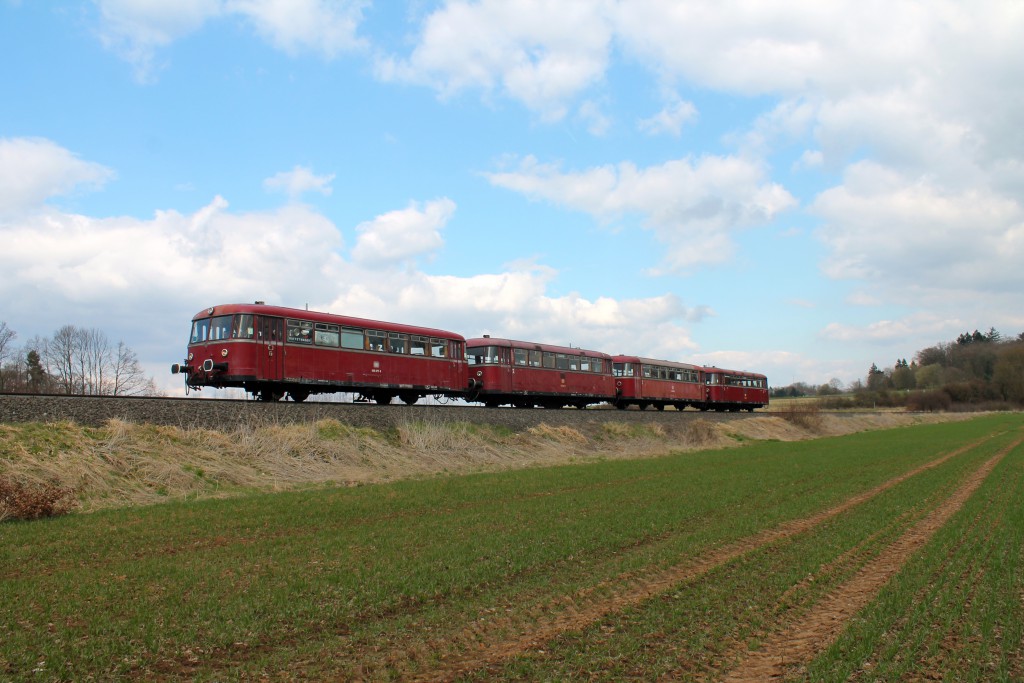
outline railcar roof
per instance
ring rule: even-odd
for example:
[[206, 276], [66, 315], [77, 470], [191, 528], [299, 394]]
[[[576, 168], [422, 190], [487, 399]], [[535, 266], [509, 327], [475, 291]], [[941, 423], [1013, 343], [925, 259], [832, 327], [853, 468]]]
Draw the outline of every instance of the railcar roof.
[[416, 326], [300, 309], [262, 304], [222, 304], [205, 309], [194, 316], [193, 321], [208, 317], [244, 313], [297, 319], [388, 331], [392, 331], [425, 336], [441, 337], [458, 340], [464, 340], [463, 336], [457, 333], [440, 329]]
[[611, 356], [607, 353], [573, 347], [566, 347], [554, 345], [491, 337], [466, 339], [467, 348], [490, 345], [543, 351], [579, 355], [610, 360]]
[[662, 360], [636, 356], [622, 355], [617, 355], [613, 357], [613, 361], [617, 363], [623, 363], [628, 362], [678, 368], [700, 370], [704, 369], [702, 366], [673, 361]]
[[724, 374], [734, 376], [738, 376], [767, 379], [766, 375], [758, 373], [747, 371], [734, 370], [712, 366], [704, 366], [704, 371], [708, 373], [714, 372], [712, 373]]

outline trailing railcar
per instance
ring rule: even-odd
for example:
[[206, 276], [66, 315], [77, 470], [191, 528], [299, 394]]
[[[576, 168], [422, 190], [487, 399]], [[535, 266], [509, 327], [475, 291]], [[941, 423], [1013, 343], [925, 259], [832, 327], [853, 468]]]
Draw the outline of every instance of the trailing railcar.
[[449, 331], [266, 305], [259, 303], [214, 306], [194, 315], [186, 363], [172, 365], [171, 372], [185, 374], [186, 386], [191, 389], [237, 387], [264, 401], [278, 401], [286, 395], [299, 403], [312, 394], [355, 392], [378, 403], [390, 403], [396, 396], [409, 405], [426, 395], [463, 396], [468, 386], [465, 356], [465, 338]]
[[582, 409], [589, 405], [611, 401], [614, 397], [611, 356], [605, 353], [576, 348], [486, 337], [466, 339], [467, 355], [467, 367], [471, 389], [466, 400], [483, 403], [489, 407], [508, 405], [525, 408], [537, 406], [548, 408], [576, 407]]
[[651, 406], [663, 411], [667, 406], [674, 406], [678, 411], [690, 406], [702, 407], [706, 399], [704, 369], [699, 366], [682, 363], [631, 356], [618, 355], [613, 358], [613, 374], [615, 378], [615, 394], [614, 405], [620, 409], [625, 409], [634, 404], [643, 410]]
[[718, 411], [727, 411], [752, 410], [769, 405], [769, 390], [766, 376], [762, 374], [742, 371], [727, 370], [715, 367], [703, 367], [706, 387], [706, 407]]

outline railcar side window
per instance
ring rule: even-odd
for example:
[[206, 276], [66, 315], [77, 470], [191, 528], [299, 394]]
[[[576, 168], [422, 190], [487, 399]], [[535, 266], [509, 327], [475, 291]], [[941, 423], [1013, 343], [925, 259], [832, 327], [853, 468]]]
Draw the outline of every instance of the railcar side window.
[[454, 340], [450, 342], [451, 346], [451, 352], [450, 357], [457, 359], [463, 357], [463, 352], [464, 346], [463, 342], [455, 341]]
[[307, 345], [313, 343], [314, 323], [307, 321], [303, 321], [292, 319], [287, 319], [286, 323], [287, 331], [287, 342]]
[[537, 350], [531, 350], [529, 353], [529, 363], [531, 367], [542, 367], [542, 352]]
[[447, 340], [435, 338], [430, 338], [431, 356], [440, 358], [447, 357]]
[[322, 323], [315, 323], [314, 341], [316, 345], [335, 347], [339, 347], [339, 326], [337, 325]]
[[388, 349], [391, 353], [402, 354], [407, 353], [409, 345], [409, 339], [408, 335], [400, 333], [391, 332], [387, 334], [389, 343]]
[[427, 356], [428, 352], [429, 339], [426, 337], [413, 335], [410, 339], [410, 355]]
[[554, 352], [543, 352], [543, 367], [553, 369], [556, 367], [556, 360]]
[[351, 349], [364, 349], [365, 347], [363, 330], [358, 328], [343, 327], [341, 331], [341, 347]]
[[367, 349], [373, 351], [385, 351], [386, 347], [386, 332], [375, 330], [367, 330], [365, 334]]
[[239, 314], [234, 316], [233, 323], [232, 337], [238, 339], [249, 339], [253, 338], [254, 334], [253, 316], [250, 314]]
[[513, 349], [514, 363], [515, 365], [524, 366], [528, 365], [528, 350], [519, 348]]
[[580, 356], [580, 370], [584, 372], [591, 372], [591, 359], [585, 356]]

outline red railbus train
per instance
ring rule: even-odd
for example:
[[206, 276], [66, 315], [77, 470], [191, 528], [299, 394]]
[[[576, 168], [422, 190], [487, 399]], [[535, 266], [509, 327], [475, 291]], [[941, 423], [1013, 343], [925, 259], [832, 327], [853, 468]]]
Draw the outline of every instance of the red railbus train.
[[704, 410], [752, 410], [769, 404], [766, 375], [626, 355], [612, 356], [599, 351], [484, 336], [470, 339], [449, 331], [254, 303], [213, 306], [194, 315], [186, 362], [172, 365], [171, 372], [184, 374], [187, 389], [236, 387], [263, 401], [277, 401], [286, 396], [298, 403], [315, 394], [352, 392], [369, 401], [388, 404], [396, 397], [409, 405], [428, 395], [455, 398], [492, 407], [502, 406], [558, 408], [608, 403], [625, 410], [629, 406], [684, 409], [689, 406]]
[[618, 355], [613, 358], [613, 374], [615, 378], [615, 394], [614, 405], [621, 410], [636, 404], [642, 411], [651, 405], [662, 411], [669, 405], [681, 411], [688, 406], [703, 407], [706, 397], [704, 371], [702, 367], [688, 364], [631, 356]]
[[467, 369], [473, 386], [466, 399], [494, 407], [507, 404], [517, 407], [532, 407], [561, 408], [568, 405], [584, 409], [587, 405], [606, 402], [614, 393], [612, 386], [612, 363], [609, 354], [575, 348], [487, 337], [467, 339]]
[[194, 316], [186, 363], [172, 365], [172, 372], [185, 374], [187, 387], [238, 387], [265, 401], [277, 401], [287, 394], [292, 400], [301, 402], [314, 393], [355, 392], [378, 403], [390, 403], [396, 396], [409, 405], [427, 395], [463, 396], [467, 385], [464, 337], [448, 331], [258, 304], [222, 305], [208, 308]]

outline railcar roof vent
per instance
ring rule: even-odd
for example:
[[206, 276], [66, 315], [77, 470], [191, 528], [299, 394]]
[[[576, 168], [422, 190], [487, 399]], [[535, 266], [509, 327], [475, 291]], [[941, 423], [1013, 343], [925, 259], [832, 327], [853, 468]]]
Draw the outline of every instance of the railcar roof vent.
[[489, 334], [485, 334], [484, 333], [483, 338], [485, 338], [489, 339], [490, 337], [490, 335]]
[[265, 301], [259, 300], [258, 300], [253, 303], [256, 305], [265, 305]]

